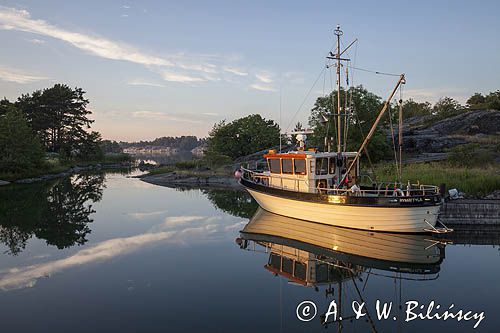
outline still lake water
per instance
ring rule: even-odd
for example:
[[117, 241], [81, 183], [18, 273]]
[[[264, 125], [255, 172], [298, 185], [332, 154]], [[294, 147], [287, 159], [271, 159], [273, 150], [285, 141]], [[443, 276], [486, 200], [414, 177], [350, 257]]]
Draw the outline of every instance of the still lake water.
[[[328, 253], [319, 254], [302, 243], [288, 244], [278, 237], [257, 243], [235, 242], [257, 209], [256, 204], [243, 192], [224, 190], [180, 190], [151, 185], [119, 173], [79, 175], [51, 182], [13, 188], [0, 188], [0, 313], [2, 332], [269, 332], [339, 331], [339, 324], [321, 325], [321, 317], [333, 299], [342, 311], [344, 332], [420, 332], [424, 330], [444, 332], [471, 332], [476, 320], [416, 320], [405, 322], [405, 301], [414, 300], [426, 305], [433, 300], [441, 305], [441, 313], [454, 303], [454, 310], [484, 312], [485, 317], [475, 332], [498, 332], [500, 317], [497, 313], [500, 290], [500, 253], [495, 245], [435, 245], [423, 251], [433, 251], [441, 256], [439, 260], [423, 265], [401, 265], [354, 255], [339, 261], [330, 261]], [[272, 273], [270, 255], [280, 249], [294, 250], [294, 246], [319, 265], [329, 263], [324, 277], [315, 276], [317, 284], [278, 272]], [[296, 306], [304, 300], [314, 301], [318, 310], [317, 317], [307, 323], [297, 319]], [[349, 320], [352, 300], [365, 301], [370, 319]], [[376, 299], [394, 304], [388, 320], [378, 320], [375, 305]], [[305, 274], [297, 263], [296, 277]], [[387, 254], [396, 253], [388, 243]], [[422, 267], [430, 271], [422, 275]]]

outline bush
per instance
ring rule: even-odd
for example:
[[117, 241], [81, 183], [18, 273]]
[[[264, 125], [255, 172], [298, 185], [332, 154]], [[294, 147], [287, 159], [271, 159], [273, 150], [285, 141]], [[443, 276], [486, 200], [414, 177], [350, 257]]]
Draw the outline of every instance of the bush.
[[26, 119], [19, 110], [10, 110], [4, 115], [0, 117], [0, 171], [3, 173], [18, 173], [25, 172], [39, 168], [43, 165], [44, 155], [43, 149], [39, 141], [33, 133]]

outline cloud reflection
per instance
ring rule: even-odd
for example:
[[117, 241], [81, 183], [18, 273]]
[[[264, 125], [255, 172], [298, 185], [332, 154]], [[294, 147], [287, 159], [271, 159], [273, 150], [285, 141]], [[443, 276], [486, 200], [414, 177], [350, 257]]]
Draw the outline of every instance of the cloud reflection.
[[172, 216], [165, 218], [163, 223], [153, 227], [147, 232], [136, 236], [116, 238], [104, 241], [82, 250], [66, 258], [30, 266], [18, 267], [0, 271], [0, 289], [5, 291], [24, 288], [33, 287], [39, 278], [48, 277], [54, 274], [75, 267], [108, 260], [118, 256], [134, 252], [148, 245], [168, 241], [178, 244], [190, 244], [194, 241], [198, 242], [223, 238], [244, 224], [244, 220], [233, 224], [223, 223], [224, 216]]

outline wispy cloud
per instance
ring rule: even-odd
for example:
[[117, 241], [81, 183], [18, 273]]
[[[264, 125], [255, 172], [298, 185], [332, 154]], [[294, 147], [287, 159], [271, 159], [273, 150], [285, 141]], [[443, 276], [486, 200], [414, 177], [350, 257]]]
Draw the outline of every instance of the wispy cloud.
[[135, 251], [144, 246], [153, 243], [168, 239], [174, 234], [174, 232], [165, 231], [156, 233], [148, 233], [130, 237], [112, 239], [104, 241], [86, 249], [79, 251], [75, 254], [66, 258], [36, 265], [13, 269], [8, 273], [0, 278], [0, 289], [7, 290], [29, 287], [33, 287], [38, 279], [44, 277], [48, 277], [58, 272], [74, 267], [101, 261], [108, 260], [114, 257]]
[[277, 89], [270, 85], [255, 83], [250, 85], [250, 88], [261, 91], [269, 92], [273, 92], [277, 91]]
[[241, 69], [234, 67], [224, 67], [223, 70], [229, 73], [231, 73], [235, 75], [242, 76], [247, 76], [248, 74], [247, 72], [242, 69]]
[[255, 77], [258, 81], [250, 85], [250, 88], [253, 89], [261, 91], [269, 92], [273, 92], [277, 91], [273, 84], [275, 80], [274, 79], [274, 75], [270, 72], [266, 71], [262, 71], [255, 74]]
[[28, 39], [29, 42], [35, 44], [45, 44], [45, 40], [43, 40], [34, 38], [32, 39]]
[[462, 103], [467, 99], [468, 93], [465, 89], [442, 88], [428, 89], [420, 89], [408, 89], [404, 91], [405, 98], [411, 98], [415, 100], [420, 102], [427, 101], [433, 103], [437, 102], [440, 98], [445, 97], [450, 97], [456, 99]]
[[140, 118], [156, 120], [167, 120], [179, 122], [194, 123], [199, 124], [197, 123], [201, 123], [201, 120], [195, 119], [185, 118], [161, 112], [151, 111], [136, 111], [132, 113], [132, 116], [136, 118]]
[[140, 220], [147, 219], [147, 218], [159, 216], [164, 214], [168, 212], [167, 210], [162, 210], [164, 211], [143, 212], [141, 212], [127, 213], [126, 215], [130, 216], [135, 219]]
[[130, 16], [127, 14], [123, 14], [119, 16], [123, 18], [127, 18]]
[[48, 80], [49, 78], [41, 76], [30, 74], [20, 70], [7, 68], [4, 67], [0, 67], [0, 80], [22, 84], [26, 84], [39, 81]]
[[130, 85], [143, 86], [160, 87], [164, 87], [166, 86], [160, 83], [139, 79], [134, 79], [129, 81], [126, 83]]
[[268, 72], [262, 72], [255, 74], [256, 79], [263, 83], [270, 83], [274, 82], [274, 80], [272, 74]]
[[102, 57], [107, 59], [127, 61], [139, 64], [146, 65], [173, 66], [174, 64], [169, 60], [165, 58], [152, 55], [142, 52], [131, 46], [104, 38], [66, 30], [53, 25], [43, 20], [32, 19], [30, 13], [25, 10], [19, 10], [12, 8], [0, 7], [0, 28], [7, 30], [17, 30], [41, 35], [50, 37], [64, 41], [78, 48], [94, 55]]
[[[42, 19], [33, 18], [28, 10], [0, 6], [0, 29], [25, 32], [62, 41], [88, 54], [110, 60], [124, 61], [144, 66], [165, 81], [188, 84], [196, 84], [221, 81], [234, 82], [234, 80], [242, 80], [247, 77], [254, 81], [245, 84], [254, 83], [250, 88], [263, 91], [277, 91], [272, 84], [276, 81], [272, 72], [263, 70], [253, 74], [237, 66], [241, 56], [237, 55], [230, 55], [206, 54], [200, 53], [194, 54], [183, 52], [164, 54], [156, 54], [148, 50], [141, 49], [127, 43], [90, 33], [79, 32], [64, 28]], [[122, 17], [128, 17], [130, 6], [126, 4], [122, 6]], [[157, 83], [145, 82], [132, 82], [131, 85], [140, 85], [161, 86]], [[42, 39], [33, 38], [32, 43], [44, 43]]]
[[168, 71], [163, 71], [162, 74], [163, 79], [167, 81], [174, 82], [186, 83], [190, 83], [203, 82], [208, 80], [205, 78], [200, 77], [192, 76], [186, 74], [176, 73]]

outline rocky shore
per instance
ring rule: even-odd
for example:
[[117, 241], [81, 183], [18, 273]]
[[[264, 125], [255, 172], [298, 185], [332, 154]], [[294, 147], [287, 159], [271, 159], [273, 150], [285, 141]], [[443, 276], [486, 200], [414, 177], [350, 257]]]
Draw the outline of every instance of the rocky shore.
[[132, 165], [129, 163], [118, 163], [114, 164], [99, 164], [83, 166], [76, 166], [68, 169], [68, 170], [58, 173], [42, 175], [37, 177], [21, 179], [10, 182], [8, 181], [0, 180], [0, 186], [7, 185], [12, 183], [17, 184], [27, 184], [59, 178], [66, 177], [80, 172], [89, 171], [97, 171], [105, 169], [121, 169], [130, 167]]
[[169, 187], [205, 187], [228, 188], [244, 188], [232, 177], [213, 174], [194, 174], [174, 172], [167, 173], [154, 175], [145, 174], [138, 177], [142, 179], [141, 180], [151, 184]]

